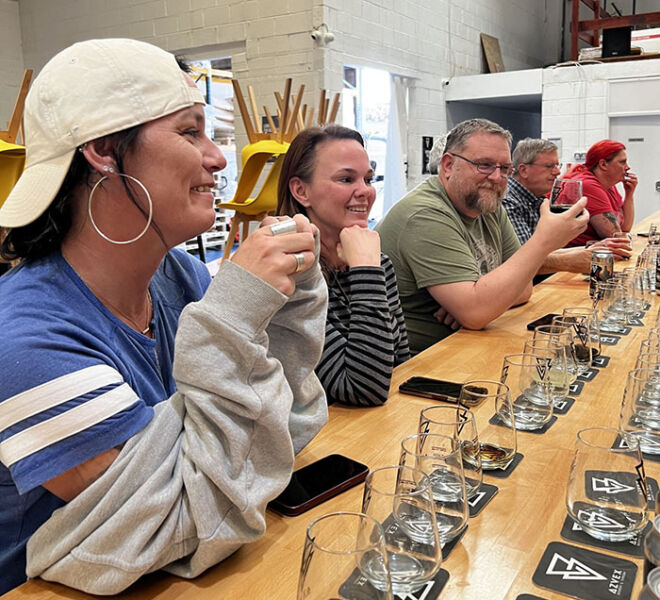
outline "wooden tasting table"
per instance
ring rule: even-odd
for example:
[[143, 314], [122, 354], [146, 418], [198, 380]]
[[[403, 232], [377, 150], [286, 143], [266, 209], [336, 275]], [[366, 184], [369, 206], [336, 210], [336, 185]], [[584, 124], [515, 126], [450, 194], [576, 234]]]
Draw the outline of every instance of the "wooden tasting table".
[[[566, 515], [565, 492], [576, 432], [581, 428], [598, 425], [616, 427], [627, 371], [633, 368], [641, 340], [645, 338], [660, 303], [654, 299], [644, 327], [635, 327], [614, 346], [604, 346], [603, 354], [611, 357], [611, 363], [586, 385], [567, 414], [558, 416], [558, 420], [544, 435], [518, 432], [518, 449], [525, 457], [508, 478], [492, 478], [485, 472], [484, 481], [498, 486], [500, 490], [478, 516], [470, 519], [468, 529], [442, 566], [451, 574], [440, 598], [467, 600], [512, 600], [522, 593], [535, 594], [549, 600], [561, 600], [567, 597], [535, 586], [531, 578], [549, 541], [563, 541], [559, 534]], [[559, 312], [566, 306], [589, 305], [588, 286], [583, 275], [559, 274], [536, 286], [531, 300], [526, 305], [509, 310], [483, 331], [462, 330], [398, 367], [394, 372], [389, 401], [379, 408], [330, 407], [330, 422], [297, 458], [297, 469], [330, 453], [341, 453], [374, 467], [397, 463], [401, 438], [416, 433], [419, 411], [433, 401], [398, 394], [398, 385], [412, 375], [423, 375], [462, 382], [471, 379], [498, 379], [504, 354], [522, 351], [523, 343], [530, 335], [525, 324], [549, 312]], [[127, 599], [191, 600], [218, 599], [295, 600], [305, 529], [312, 520], [328, 512], [343, 510], [360, 511], [363, 486], [358, 486], [294, 519], [267, 512], [267, 534], [260, 540], [245, 547], [195, 580], [184, 580], [161, 572], [149, 575], [120, 596]], [[90, 595], [40, 580], [32, 580], [2, 597], [7, 600], [90, 599]], [[639, 565], [633, 596], [634, 600], [641, 589], [642, 560], [614, 554]], [[645, 461], [647, 475], [660, 480], [660, 463]], [[648, 231], [648, 225], [660, 217], [659, 213], [635, 226], [636, 231]], [[634, 237], [635, 255], [646, 245], [646, 238]], [[631, 261], [615, 263], [616, 270], [635, 264]], [[494, 412], [492, 406], [483, 404], [474, 410]]]

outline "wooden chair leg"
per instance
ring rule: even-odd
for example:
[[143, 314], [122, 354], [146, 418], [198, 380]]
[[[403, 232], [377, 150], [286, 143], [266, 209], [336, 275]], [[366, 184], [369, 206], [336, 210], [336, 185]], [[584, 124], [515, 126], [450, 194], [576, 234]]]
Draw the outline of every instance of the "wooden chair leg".
[[248, 237], [249, 231], [249, 227], [251, 219], [250, 220], [249, 216], [245, 215], [242, 220], [242, 233], [240, 241], [240, 243], [244, 242], [247, 237]]
[[222, 261], [226, 260], [231, 254], [231, 253], [238, 229], [239, 223], [239, 213], [235, 213], [232, 222], [228, 236], [226, 241]]

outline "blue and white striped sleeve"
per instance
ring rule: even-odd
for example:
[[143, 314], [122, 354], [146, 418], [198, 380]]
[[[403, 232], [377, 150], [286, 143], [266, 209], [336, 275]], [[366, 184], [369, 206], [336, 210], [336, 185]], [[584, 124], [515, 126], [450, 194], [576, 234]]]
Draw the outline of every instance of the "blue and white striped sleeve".
[[[151, 420], [153, 412], [136, 394], [115, 368], [106, 364], [92, 364], [86, 367], [79, 354], [60, 352], [50, 355], [47, 360], [40, 360], [39, 352], [33, 352], [28, 368], [7, 369], [2, 379], [5, 384], [0, 391], [0, 460], [9, 470], [20, 493], [24, 493], [87, 460], [126, 441]], [[9, 376], [20, 381], [8, 381]], [[14, 393], [18, 387], [23, 387], [22, 391]]]

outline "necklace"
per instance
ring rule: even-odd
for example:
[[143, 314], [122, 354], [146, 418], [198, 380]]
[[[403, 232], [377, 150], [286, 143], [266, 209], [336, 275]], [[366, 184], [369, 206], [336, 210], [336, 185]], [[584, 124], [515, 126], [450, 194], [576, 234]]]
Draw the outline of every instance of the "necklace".
[[145, 312], [146, 316], [146, 326], [144, 329], [137, 322], [115, 306], [106, 299], [97, 293], [97, 297], [108, 307], [114, 312], [125, 319], [136, 330], [146, 336], [151, 330], [151, 322], [153, 318], [153, 301], [149, 289], [147, 289]]

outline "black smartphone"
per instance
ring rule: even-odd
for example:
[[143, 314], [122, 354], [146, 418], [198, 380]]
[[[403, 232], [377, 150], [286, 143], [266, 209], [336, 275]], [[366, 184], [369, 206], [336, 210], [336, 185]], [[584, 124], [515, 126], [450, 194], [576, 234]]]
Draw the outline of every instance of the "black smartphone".
[[649, 232], [638, 232], [636, 235], [640, 237], [649, 237]]
[[339, 454], [332, 454], [312, 463], [293, 472], [291, 480], [283, 492], [267, 505], [274, 511], [286, 516], [296, 516], [339, 494], [344, 491], [353, 487], [364, 481], [369, 471], [366, 465]]
[[549, 313], [527, 324], [527, 330], [532, 331], [538, 326], [543, 325], [551, 325], [553, 318], [561, 315], [554, 313]]
[[441, 401], [457, 403], [462, 386], [462, 384], [454, 382], [424, 377], [415, 376], [400, 384], [399, 391], [403, 393]]

